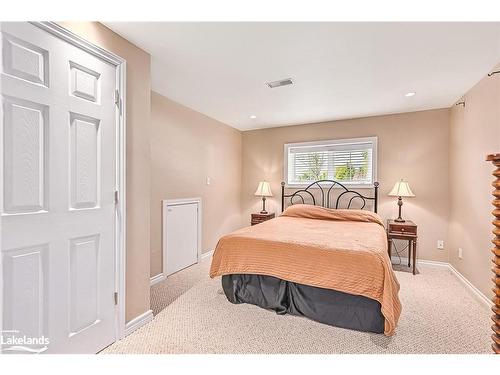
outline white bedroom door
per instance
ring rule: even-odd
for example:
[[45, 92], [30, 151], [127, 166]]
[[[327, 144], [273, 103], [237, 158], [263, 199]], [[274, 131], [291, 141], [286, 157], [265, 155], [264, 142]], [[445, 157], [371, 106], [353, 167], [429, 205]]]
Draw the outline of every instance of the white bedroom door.
[[114, 100], [116, 84], [116, 67], [29, 23], [1, 23], [2, 55], [1, 90], [3, 114], [3, 190], [2, 227], [3, 299], [2, 324], [4, 343], [8, 337], [44, 337], [35, 345], [3, 345], [2, 352], [95, 353], [115, 341], [116, 330], [115, 295], [115, 195], [116, 110]]

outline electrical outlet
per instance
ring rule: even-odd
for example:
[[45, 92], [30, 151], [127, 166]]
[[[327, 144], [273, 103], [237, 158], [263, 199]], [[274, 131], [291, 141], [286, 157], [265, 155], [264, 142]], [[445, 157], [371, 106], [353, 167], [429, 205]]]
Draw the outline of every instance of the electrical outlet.
[[207, 176], [206, 179], [206, 185], [210, 185], [211, 183], [211, 181], [210, 177]]
[[438, 240], [437, 243], [437, 249], [443, 250], [444, 248], [444, 241], [442, 240]]
[[463, 259], [463, 250], [462, 248], [458, 248], [458, 257], [459, 259]]

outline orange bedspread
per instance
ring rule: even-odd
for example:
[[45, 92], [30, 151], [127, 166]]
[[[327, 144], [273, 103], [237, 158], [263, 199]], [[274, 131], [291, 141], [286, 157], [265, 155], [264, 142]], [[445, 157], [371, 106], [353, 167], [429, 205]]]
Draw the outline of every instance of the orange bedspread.
[[399, 284], [393, 271], [387, 252], [387, 243], [385, 231], [380, 217], [372, 212], [357, 210], [335, 210], [309, 205], [295, 205], [290, 207], [279, 217], [254, 226], [241, 229], [221, 238], [214, 253], [210, 271], [211, 278], [228, 274], [257, 274], [277, 277], [289, 281], [368, 297], [380, 302], [382, 314], [385, 318], [385, 335], [393, 334], [401, 312], [401, 304], [398, 297]]

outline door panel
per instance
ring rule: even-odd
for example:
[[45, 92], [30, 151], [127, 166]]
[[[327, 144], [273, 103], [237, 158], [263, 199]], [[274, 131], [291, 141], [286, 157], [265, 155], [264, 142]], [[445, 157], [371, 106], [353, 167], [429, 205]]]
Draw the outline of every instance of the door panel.
[[47, 150], [46, 141], [47, 107], [39, 104], [20, 99], [4, 97], [4, 200], [4, 213], [20, 213], [35, 212], [44, 210], [46, 201], [45, 191], [46, 175], [45, 154]]
[[46, 280], [48, 248], [47, 243], [27, 248], [15, 249], [4, 253], [4, 286], [5, 290], [4, 295], [4, 325], [7, 327], [23, 327], [23, 331], [27, 336], [37, 337], [46, 334], [47, 324], [47, 313], [48, 293]]
[[80, 331], [89, 327], [97, 322], [99, 314], [98, 309], [98, 296], [99, 292], [98, 283], [98, 270], [99, 264], [98, 260], [99, 252], [99, 235], [95, 235], [86, 237], [70, 240], [70, 305], [70, 336], [75, 335]]
[[88, 208], [96, 208], [99, 204], [98, 200], [100, 188], [100, 153], [101, 149], [99, 120], [94, 118], [84, 116], [80, 114], [70, 113], [70, 140], [71, 178], [70, 182], [71, 186], [71, 209]]
[[117, 68], [29, 23], [2, 23], [2, 65], [1, 82], [3, 109], [4, 191], [2, 215], [2, 241], [1, 254], [3, 261], [4, 291], [2, 330], [18, 331], [18, 335], [44, 335], [50, 339], [46, 352], [51, 353], [95, 353], [115, 340], [116, 312], [114, 302], [115, 280], [115, 213], [114, 192], [116, 188], [116, 110], [114, 99]]
[[37, 46], [8, 34], [4, 32], [3, 45], [4, 72], [13, 76], [26, 80], [30, 82], [47, 86], [48, 82], [48, 51]]
[[88, 100], [92, 102], [98, 102], [99, 93], [99, 82], [100, 74], [90, 69], [76, 63], [70, 60], [71, 88], [71, 95], [82, 98]]

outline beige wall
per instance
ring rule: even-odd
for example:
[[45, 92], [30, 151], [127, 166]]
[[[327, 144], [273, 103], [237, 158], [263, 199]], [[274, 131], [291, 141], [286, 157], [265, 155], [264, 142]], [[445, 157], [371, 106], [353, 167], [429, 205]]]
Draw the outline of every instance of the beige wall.
[[149, 277], [150, 247], [150, 147], [150, 93], [151, 89], [150, 72], [150, 55], [143, 51], [101, 24], [94, 22], [61, 22], [61, 25], [93, 43], [118, 55], [127, 60], [127, 111], [126, 115], [127, 139], [127, 179], [126, 183], [127, 197], [126, 294], [126, 321], [130, 320], [150, 309]]
[[448, 250], [436, 250], [436, 240], [447, 240], [449, 207], [448, 202], [448, 153], [449, 109], [436, 110], [365, 118], [249, 131], [243, 133], [243, 159], [242, 200], [243, 220], [245, 224], [249, 223], [251, 213], [260, 211], [261, 200], [253, 195], [259, 181], [265, 179], [271, 182], [274, 197], [268, 201], [271, 209], [279, 213], [280, 208], [280, 183], [283, 178], [283, 147], [284, 143], [345, 138], [378, 136], [378, 180], [380, 184], [380, 201], [379, 212], [384, 219], [397, 217], [397, 205], [395, 199], [386, 195], [398, 179], [403, 178], [409, 182], [417, 198], [404, 200], [403, 217], [414, 220], [419, 226], [419, 259], [448, 261]]
[[[450, 263], [487, 296], [491, 296], [491, 258], [492, 221], [491, 188], [493, 165], [489, 162], [485, 162], [486, 153], [500, 153], [500, 74], [483, 79], [464, 95], [466, 106], [454, 106], [451, 111], [450, 128], [450, 204], [451, 202], [449, 235], [450, 241]], [[463, 259], [458, 258], [458, 247], [463, 248]]]
[[[152, 173], [151, 194], [151, 263], [150, 270], [151, 276], [159, 274], [162, 270], [161, 221], [161, 200], [166, 199], [202, 197], [202, 252], [213, 250], [219, 238], [241, 226], [241, 208], [240, 204], [241, 184], [241, 133], [237, 130], [181, 105], [153, 92], [152, 97], [151, 158]], [[210, 177], [212, 183], [206, 186], [206, 177]]]

